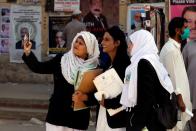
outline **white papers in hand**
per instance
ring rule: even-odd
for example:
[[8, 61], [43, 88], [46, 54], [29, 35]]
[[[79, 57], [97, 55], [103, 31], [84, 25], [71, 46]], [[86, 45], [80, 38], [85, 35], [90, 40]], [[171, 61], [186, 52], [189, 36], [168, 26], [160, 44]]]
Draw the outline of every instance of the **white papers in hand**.
[[103, 98], [99, 98], [97, 97], [101, 97], [103, 96], [98, 93], [100, 93], [104, 94], [105, 99], [106, 99], [110, 98], [108, 99], [114, 98], [119, 95], [122, 91], [123, 83], [122, 81], [118, 75], [114, 68], [112, 68], [108, 70], [101, 74], [96, 77], [93, 81], [96, 87], [98, 92], [94, 94], [96, 95], [94, 96], [98, 99], [96, 100], [99, 100]]
[[122, 107], [120, 107], [116, 109], [107, 109], [108, 112], [110, 116], [112, 116], [118, 113], [123, 110], [125, 109], [121, 106]]

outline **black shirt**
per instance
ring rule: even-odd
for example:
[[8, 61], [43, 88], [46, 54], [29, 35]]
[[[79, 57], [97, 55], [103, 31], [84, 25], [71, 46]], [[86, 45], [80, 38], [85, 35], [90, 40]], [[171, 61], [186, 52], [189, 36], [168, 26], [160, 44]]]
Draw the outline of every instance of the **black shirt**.
[[62, 54], [59, 54], [51, 60], [43, 62], [39, 62], [33, 53], [31, 52], [32, 53], [28, 56], [24, 55], [22, 57], [24, 61], [31, 70], [36, 73], [45, 74], [53, 74], [54, 80], [54, 90], [50, 100], [46, 121], [47, 122], [54, 125], [65, 126], [71, 128], [82, 130], [86, 130], [88, 128], [90, 115], [90, 110], [89, 108], [77, 111], [73, 111], [72, 104], [72, 95], [74, 92], [74, 86], [68, 83], [63, 76], [61, 70], [61, 63], [60, 65]]

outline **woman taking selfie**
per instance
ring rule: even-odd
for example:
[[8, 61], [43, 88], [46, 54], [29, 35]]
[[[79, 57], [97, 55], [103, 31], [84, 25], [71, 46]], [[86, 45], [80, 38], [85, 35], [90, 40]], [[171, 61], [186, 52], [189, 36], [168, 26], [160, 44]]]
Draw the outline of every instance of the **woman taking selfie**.
[[[89, 108], [85, 108], [80, 110], [74, 111], [72, 103], [78, 100], [83, 101], [87, 101], [89, 98], [85, 97], [76, 98], [74, 94], [75, 90], [76, 80], [78, 75], [77, 75], [79, 71], [84, 73], [86, 71], [95, 69], [97, 67], [98, 63], [99, 50], [98, 43], [94, 35], [85, 31], [81, 31], [83, 32], [78, 33], [73, 40], [71, 50], [67, 53], [63, 54], [59, 54], [49, 61], [39, 62], [32, 51], [31, 52], [32, 43], [27, 40], [24, 40], [24, 54], [22, 58], [27, 65], [33, 72], [43, 74], [53, 74], [54, 80], [54, 90], [52, 95], [50, 99], [49, 107], [46, 119], [46, 131], [74, 131], [87, 130], [89, 124], [90, 110]], [[87, 96], [86, 94], [81, 96]]]

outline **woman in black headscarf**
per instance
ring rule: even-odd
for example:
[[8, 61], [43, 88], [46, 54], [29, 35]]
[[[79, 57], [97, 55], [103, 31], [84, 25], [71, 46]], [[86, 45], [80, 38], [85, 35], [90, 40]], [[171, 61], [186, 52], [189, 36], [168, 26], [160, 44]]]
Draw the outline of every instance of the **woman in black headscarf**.
[[[123, 31], [118, 28], [120, 27], [114, 26], [110, 28], [109, 28], [104, 34], [102, 42], [103, 52], [107, 53], [109, 55], [110, 59], [110, 66], [107, 70], [111, 68], [114, 68], [121, 79], [123, 82], [126, 67], [130, 64], [130, 60], [128, 55], [127, 54], [127, 45], [125, 35]], [[99, 131], [123, 131], [127, 130], [125, 128], [126, 123], [125, 118], [126, 120], [125, 110], [121, 111], [118, 113], [114, 115], [110, 116], [108, 113], [107, 109], [116, 109], [120, 107], [121, 107], [120, 100], [121, 95], [120, 93], [117, 97], [110, 99], [103, 95], [102, 99], [100, 102], [100, 107], [98, 117], [97, 125], [96, 130]], [[107, 88], [113, 88], [111, 87], [104, 87]], [[96, 97], [96, 93], [99, 93], [97, 91], [95, 94]]]

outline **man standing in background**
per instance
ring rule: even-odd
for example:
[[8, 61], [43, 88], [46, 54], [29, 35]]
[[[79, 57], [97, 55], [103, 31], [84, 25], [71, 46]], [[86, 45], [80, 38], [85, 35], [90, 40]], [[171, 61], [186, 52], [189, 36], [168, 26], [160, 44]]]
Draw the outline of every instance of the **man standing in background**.
[[185, 19], [181, 17], [174, 17], [170, 22], [168, 26], [169, 36], [170, 37], [167, 43], [165, 43], [165, 44], [161, 50], [160, 55], [160, 60], [163, 64], [168, 72], [172, 82], [174, 88], [177, 95], [177, 98], [181, 119], [177, 124], [171, 131], [183, 131], [187, 121], [190, 119], [190, 116], [185, 113], [186, 108], [187, 109], [191, 111], [192, 110], [192, 106], [190, 100], [190, 92], [188, 79], [183, 59], [181, 52], [181, 43], [184, 38], [184, 32], [186, 29], [186, 19]]
[[73, 39], [76, 35], [78, 33], [82, 31], [86, 30], [86, 27], [84, 23], [82, 23], [82, 14], [81, 16], [82, 12], [79, 10], [74, 10], [72, 14], [72, 19], [65, 27], [63, 33], [64, 39], [66, 42], [66, 47], [68, 52], [71, 48], [71, 46]]
[[192, 111], [194, 115], [191, 119], [190, 121], [190, 125], [191, 131], [196, 131], [196, 78], [195, 80], [196, 76], [196, 6], [189, 6], [185, 7], [182, 13], [182, 17], [184, 17], [188, 22], [188, 28], [189, 26], [191, 33], [190, 31], [190, 36], [186, 45], [184, 46], [182, 54], [183, 54], [184, 61], [188, 77], [189, 81], [190, 89], [190, 94], [192, 105]]
[[194, 115], [191, 119], [190, 122], [191, 131], [196, 131], [196, 38], [195, 40], [188, 42], [183, 49], [183, 53], [182, 51], [183, 56], [186, 69], [188, 77], [190, 88], [190, 94], [192, 105], [192, 111]]

